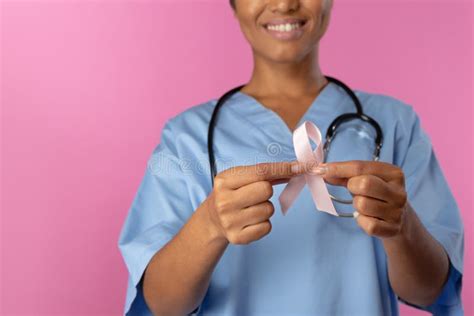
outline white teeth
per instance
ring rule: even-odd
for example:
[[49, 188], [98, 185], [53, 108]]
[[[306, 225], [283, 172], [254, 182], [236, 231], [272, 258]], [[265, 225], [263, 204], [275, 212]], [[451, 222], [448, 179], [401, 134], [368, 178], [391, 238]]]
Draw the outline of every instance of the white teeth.
[[291, 24], [289, 23], [285, 23], [287, 24], [273, 25], [267, 25], [266, 27], [267, 29], [282, 32], [289, 32], [293, 30], [297, 29], [301, 27], [300, 23], [295, 23]]

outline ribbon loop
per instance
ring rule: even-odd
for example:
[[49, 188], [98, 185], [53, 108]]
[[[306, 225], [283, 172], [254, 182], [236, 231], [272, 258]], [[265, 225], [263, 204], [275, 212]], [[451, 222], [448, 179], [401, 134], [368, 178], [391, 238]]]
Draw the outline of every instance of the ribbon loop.
[[[296, 199], [306, 183], [309, 187], [313, 200], [318, 210], [326, 212], [335, 216], [338, 216], [333, 203], [328, 192], [326, 184], [320, 175], [306, 173], [292, 178], [286, 186], [279, 197], [279, 200], [283, 215], [285, 215], [290, 207]], [[305, 121], [293, 132], [293, 140], [295, 152], [298, 161], [303, 163], [310, 164], [315, 166], [324, 161], [324, 154], [322, 146], [322, 137], [319, 128], [313, 123], [309, 121]], [[310, 141], [314, 141], [317, 147], [313, 152]]]

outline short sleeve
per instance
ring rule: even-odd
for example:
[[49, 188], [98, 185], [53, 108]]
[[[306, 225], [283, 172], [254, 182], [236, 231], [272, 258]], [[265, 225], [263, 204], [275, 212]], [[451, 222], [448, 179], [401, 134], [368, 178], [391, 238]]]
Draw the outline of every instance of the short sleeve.
[[405, 130], [406, 134], [403, 138], [406, 142], [405, 146], [401, 147], [404, 154], [397, 158], [405, 175], [406, 188], [409, 202], [430, 234], [444, 247], [449, 259], [449, 277], [436, 301], [429, 306], [417, 306], [401, 300], [411, 306], [428, 311], [435, 315], [463, 315], [461, 296], [463, 265], [464, 237], [464, 230], [459, 209], [441, 169], [429, 137], [422, 128], [417, 114], [412, 109], [405, 123], [410, 125]]
[[[157, 252], [176, 235], [194, 211], [187, 192], [186, 173], [181, 171], [179, 158], [173, 140], [173, 132], [169, 120], [163, 128], [160, 141], [148, 161], [145, 172], [130, 208], [118, 240], [118, 245], [129, 273], [124, 311], [124, 315], [152, 315], [145, 302], [142, 290], [142, 278], [145, 270], [152, 257]], [[197, 308], [193, 313], [198, 312]]]

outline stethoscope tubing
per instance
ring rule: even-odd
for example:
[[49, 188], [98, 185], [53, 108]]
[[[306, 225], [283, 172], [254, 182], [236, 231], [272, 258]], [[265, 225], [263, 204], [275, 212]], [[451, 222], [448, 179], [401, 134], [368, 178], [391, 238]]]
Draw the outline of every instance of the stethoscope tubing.
[[[337, 128], [342, 124], [350, 120], [359, 119], [371, 125], [376, 130], [375, 147], [373, 157], [373, 161], [378, 161], [383, 142], [383, 132], [377, 121], [364, 113], [359, 99], [350, 87], [341, 81], [333, 77], [325, 76], [328, 81], [334, 83], [343, 89], [348, 94], [352, 101], [356, 110], [354, 113], [346, 113], [336, 117], [327, 129], [325, 142], [323, 146], [325, 161], [330, 147], [330, 145], [337, 132]], [[228, 99], [233, 95], [242, 89], [246, 85], [240, 85], [228, 91], [219, 98], [213, 111], [211, 117], [209, 124], [207, 141], [211, 178], [211, 185], [214, 186], [214, 179], [217, 174], [214, 151], [213, 149], [214, 133], [215, 127], [217, 123], [219, 111]], [[351, 204], [352, 200], [343, 199], [330, 194], [330, 197], [335, 201], [344, 204]], [[353, 217], [353, 213], [340, 213], [339, 217]]]

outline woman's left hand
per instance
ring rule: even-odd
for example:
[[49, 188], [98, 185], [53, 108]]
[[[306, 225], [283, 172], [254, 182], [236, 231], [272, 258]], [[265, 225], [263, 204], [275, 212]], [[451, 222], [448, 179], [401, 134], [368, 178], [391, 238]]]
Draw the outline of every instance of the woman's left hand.
[[369, 235], [384, 238], [397, 236], [401, 233], [408, 204], [407, 195], [405, 188], [405, 178], [402, 169], [397, 166], [388, 163], [371, 161], [364, 161], [352, 160], [354, 161], [335, 162], [320, 164], [312, 172], [319, 174], [330, 184], [346, 186], [353, 196], [353, 206], [356, 211], [355, 216], [360, 227]]

